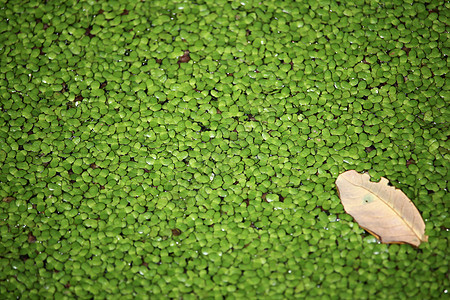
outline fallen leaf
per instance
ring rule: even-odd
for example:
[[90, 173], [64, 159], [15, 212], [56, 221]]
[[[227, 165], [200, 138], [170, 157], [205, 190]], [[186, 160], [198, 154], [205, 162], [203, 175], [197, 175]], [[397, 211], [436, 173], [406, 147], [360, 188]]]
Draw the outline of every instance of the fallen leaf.
[[336, 181], [339, 196], [346, 212], [352, 216], [360, 226], [379, 239], [384, 243], [407, 243], [415, 246], [419, 246], [421, 242], [425, 242], [429, 239], [425, 234], [425, 224], [418, 210], [407, 196], [400, 190], [392, 186], [388, 186], [389, 181], [385, 178], [381, 177], [380, 182], [371, 182], [369, 174], [360, 174], [354, 170], [350, 170], [339, 175]]

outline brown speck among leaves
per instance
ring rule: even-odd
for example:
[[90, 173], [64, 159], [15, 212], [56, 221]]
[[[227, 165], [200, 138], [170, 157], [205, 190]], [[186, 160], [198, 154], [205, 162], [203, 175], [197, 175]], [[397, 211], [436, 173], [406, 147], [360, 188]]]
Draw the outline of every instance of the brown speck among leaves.
[[2, 199], [4, 203], [5, 202], [9, 203], [14, 200], [15, 200], [15, 198], [10, 196], [6, 197]]
[[190, 58], [189, 54], [189, 50], [185, 50], [183, 55], [181, 56], [180, 57], [178, 61], [178, 63], [185, 63], [189, 62], [191, 58]]
[[412, 159], [410, 159], [406, 161], [406, 166], [408, 166], [412, 164], [415, 164], [415, 161]]
[[250, 121], [256, 121], [256, 119], [253, 115], [249, 114], [247, 116]]
[[366, 146], [365, 151], [368, 153], [372, 151], [376, 149], [375, 148], [372, 144], [372, 146], [367, 147]]
[[268, 193], [263, 193], [262, 198], [264, 201], [268, 202], [266, 198], [267, 194]]
[[90, 164], [90, 166], [92, 169], [96, 169], [99, 168], [95, 163], [91, 163], [93, 164]]
[[35, 236], [31, 233], [29, 233], [28, 236], [28, 242], [31, 243], [35, 243], [37, 240]]
[[81, 101], [85, 98], [83, 96], [79, 95], [75, 97], [75, 101]]
[[173, 236], [179, 236], [181, 233], [181, 231], [177, 228], [173, 229], [172, 228], [172, 232]]

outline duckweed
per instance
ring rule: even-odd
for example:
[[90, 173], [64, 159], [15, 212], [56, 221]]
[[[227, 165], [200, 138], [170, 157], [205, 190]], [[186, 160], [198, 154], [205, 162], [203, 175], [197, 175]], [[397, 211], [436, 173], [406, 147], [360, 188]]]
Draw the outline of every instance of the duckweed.
[[[376, 1], [188, 1], [55, 1], [27, 1], [3, 3], [0, 12], [1, 51], [0, 69], [0, 293], [2, 299], [75, 298], [167, 299], [258, 298], [276, 299], [323, 298], [442, 299], [448, 292], [448, 160], [448, 54], [448, 1], [398, 1], [383, 3]], [[381, 245], [344, 213], [334, 185], [337, 175], [349, 169], [368, 171], [375, 180], [383, 175], [410, 197], [424, 216], [429, 240], [417, 249], [407, 245]]]

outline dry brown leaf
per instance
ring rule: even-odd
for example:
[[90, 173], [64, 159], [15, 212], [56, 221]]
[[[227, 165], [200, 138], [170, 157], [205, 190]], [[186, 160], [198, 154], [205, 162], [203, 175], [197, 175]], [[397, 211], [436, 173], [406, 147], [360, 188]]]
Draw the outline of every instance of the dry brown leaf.
[[367, 174], [360, 174], [354, 170], [350, 170], [339, 175], [336, 181], [339, 196], [346, 212], [352, 216], [360, 226], [378, 238], [384, 243], [408, 243], [417, 247], [421, 242], [425, 242], [429, 239], [425, 234], [425, 224], [418, 210], [407, 196], [401, 191], [392, 186], [388, 186], [389, 181], [382, 177], [379, 182], [370, 182], [370, 176]]

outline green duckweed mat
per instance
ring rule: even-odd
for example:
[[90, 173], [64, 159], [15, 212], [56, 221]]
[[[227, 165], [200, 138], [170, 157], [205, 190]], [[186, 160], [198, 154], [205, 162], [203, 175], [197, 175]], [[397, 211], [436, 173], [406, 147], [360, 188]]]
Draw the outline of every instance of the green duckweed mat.
[[[449, 291], [449, 141], [449, 1], [248, 1], [73, 1], [2, 1], [0, 5], [0, 294], [2, 299], [295, 299], [443, 299]], [[407, 194], [423, 215], [430, 241], [415, 248], [409, 245], [383, 245], [362, 229], [344, 212], [334, 184], [339, 173], [350, 169], [368, 172], [376, 182], [382, 176]]]

